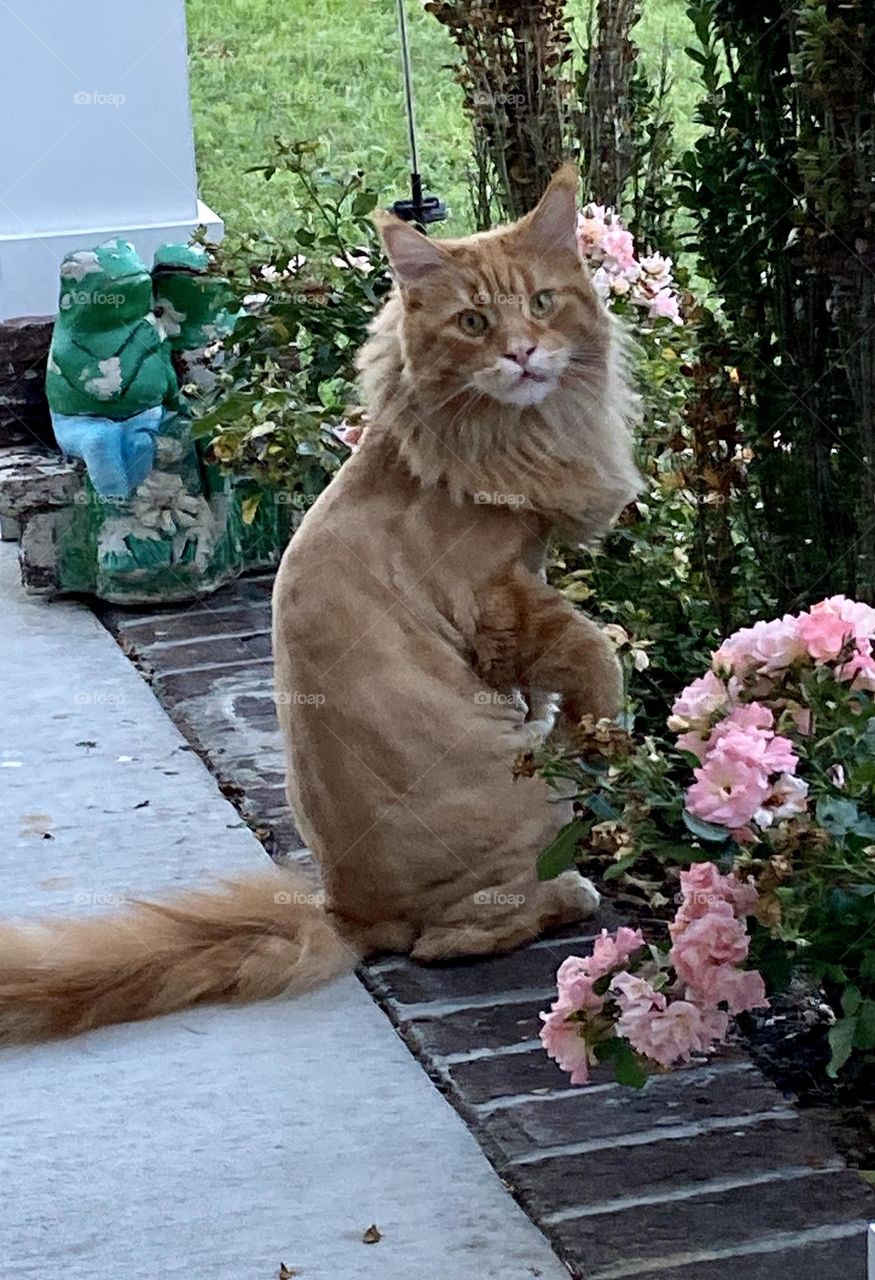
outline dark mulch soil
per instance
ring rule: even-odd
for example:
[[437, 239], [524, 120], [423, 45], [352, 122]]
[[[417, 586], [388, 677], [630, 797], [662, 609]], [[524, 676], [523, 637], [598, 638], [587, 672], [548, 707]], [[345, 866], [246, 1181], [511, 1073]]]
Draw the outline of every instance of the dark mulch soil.
[[740, 1020], [740, 1028], [754, 1061], [781, 1089], [795, 1094], [801, 1108], [817, 1110], [821, 1119], [831, 1127], [836, 1143], [850, 1164], [875, 1177], [875, 1072], [871, 1064], [848, 1065], [837, 1082], [826, 1075], [830, 1052], [827, 1036], [833, 1021], [832, 1011], [817, 993], [795, 989], [785, 995], [771, 997], [771, 1009], [746, 1016]]

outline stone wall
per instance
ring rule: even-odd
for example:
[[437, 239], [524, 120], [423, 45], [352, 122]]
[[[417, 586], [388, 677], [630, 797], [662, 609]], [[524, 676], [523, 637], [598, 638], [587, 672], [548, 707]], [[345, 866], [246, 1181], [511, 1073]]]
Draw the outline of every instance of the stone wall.
[[0, 323], [0, 446], [38, 442], [53, 444], [53, 433], [44, 389], [46, 365], [53, 324], [51, 317], [22, 317]]

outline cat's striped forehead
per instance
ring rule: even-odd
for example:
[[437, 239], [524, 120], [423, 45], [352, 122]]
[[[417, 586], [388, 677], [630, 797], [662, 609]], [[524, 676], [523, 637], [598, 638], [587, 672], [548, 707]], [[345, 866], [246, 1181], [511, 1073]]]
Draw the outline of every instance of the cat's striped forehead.
[[493, 306], [520, 305], [538, 291], [548, 289], [577, 295], [581, 301], [592, 304], [595, 298], [586, 268], [567, 254], [532, 254], [515, 236], [487, 235], [447, 244], [449, 255], [448, 269], [442, 273], [442, 286], [467, 305]]

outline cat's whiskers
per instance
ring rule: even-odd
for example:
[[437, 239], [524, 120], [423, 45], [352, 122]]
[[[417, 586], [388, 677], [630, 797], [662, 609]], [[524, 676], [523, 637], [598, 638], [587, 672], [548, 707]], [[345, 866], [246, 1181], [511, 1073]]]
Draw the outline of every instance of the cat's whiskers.
[[[472, 384], [467, 384], [463, 390], [470, 392], [468, 397], [462, 401], [461, 405], [448, 424], [446, 428], [449, 434], [453, 429], [460, 416], [464, 413], [469, 412], [484, 398], [485, 393]], [[471, 399], [470, 391], [477, 392]]]

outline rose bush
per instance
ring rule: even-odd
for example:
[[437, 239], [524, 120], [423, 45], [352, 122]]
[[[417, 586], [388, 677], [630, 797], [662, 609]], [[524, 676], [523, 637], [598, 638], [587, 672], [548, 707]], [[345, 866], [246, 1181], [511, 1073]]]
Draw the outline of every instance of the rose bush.
[[[578, 815], [541, 857], [541, 874], [548, 878], [583, 858], [588, 869], [621, 887], [625, 896], [665, 916], [679, 876], [685, 904], [693, 875], [735, 874], [758, 894], [745, 905], [755, 913], [750, 956], [773, 990], [782, 989], [794, 974], [820, 986], [833, 1010], [830, 1073], [865, 1069], [875, 1049], [875, 608], [837, 595], [804, 612], [739, 630], [714, 651], [710, 669], [677, 696], [667, 723], [672, 736], [632, 736], [629, 725], [583, 723], [564, 747], [550, 745], [520, 767], [540, 770], [552, 782], [575, 783]], [[753, 1006], [755, 974], [701, 976], [708, 955], [735, 966], [748, 955], [743, 938], [725, 909], [688, 922], [684, 906], [677, 921], [666, 923], [674, 945], [669, 956], [672, 992], [684, 985], [727, 1015]], [[684, 1024], [694, 1044], [694, 1019]]]
[[642, 1084], [653, 1065], [668, 1068], [689, 1059], [693, 1053], [706, 1053], [726, 1038], [730, 1015], [767, 1005], [762, 976], [738, 967], [747, 959], [750, 943], [744, 919], [756, 908], [757, 890], [732, 875], [724, 876], [709, 862], [681, 874], [682, 904], [670, 926], [671, 949], [648, 946], [641, 931], [622, 927], [613, 936], [603, 931], [590, 956], [566, 958], [557, 973], [558, 996], [549, 1013], [542, 1014], [541, 1039], [549, 1055], [571, 1074], [572, 1084], [586, 1084], [592, 1062], [612, 1060], [618, 1081], [633, 1085]]

